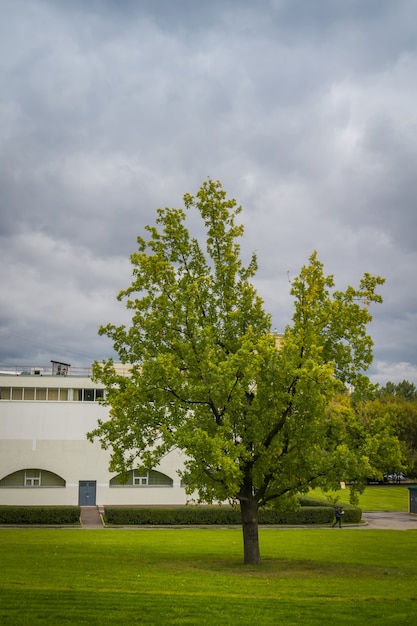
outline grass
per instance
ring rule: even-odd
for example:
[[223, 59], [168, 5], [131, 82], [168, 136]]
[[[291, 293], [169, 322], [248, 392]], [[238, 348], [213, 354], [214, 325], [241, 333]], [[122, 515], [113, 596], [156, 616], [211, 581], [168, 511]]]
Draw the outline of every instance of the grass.
[[274, 624], [317, 626], [331, 620], [343, 625], [403, 625], [415, 623], [417, 611], [417, 531], [339, 529], [261, 529], [260, 536], [263, 563], [258, 567], [243, 566], [241, 532], [235, 529], [127, 530], [34, 529], [0, 529], [0, 621], [1, 625], [111, 624], [170, 625], [237, 626], [257, 623], [268, 626]]
[[[364, 493], [359, 496], [359, 507], [366, 511], [408, 511], [408, 490], [406, 485], [372, 485], [366, 487]], [[320, 489], [315, 489], [308, 493], [313, 497], [326, 499], [326, 494], [336, 498], [336, 494], [341, 502], [349, 502], [349, 490], [340, 490], [336, 492], [323, 493]]]

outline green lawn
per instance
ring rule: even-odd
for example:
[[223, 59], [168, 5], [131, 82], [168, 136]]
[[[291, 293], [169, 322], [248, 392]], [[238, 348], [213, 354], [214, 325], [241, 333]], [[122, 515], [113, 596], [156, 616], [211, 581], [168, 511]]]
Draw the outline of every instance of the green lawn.
[[[371, 485], [366, 487], [364, 493], [359, 496], [359, 506], [365, 511], [377, 511], [381, 510], [390, 511], [408, 511], [408, 490], [406, 485]], [[307, 494], [314, 497], [326, 499], [326, 494], [333, 497], [338, 496], [341, 502], [349, 502], [349, 489], [324, 494], [320, 489], [316, 489]]]
[[415, 623], [417, 614], [417, 531], [330, 529], [262, 529], [260, 534], [263, 563], [258, 567], [243, 566], [241, 532], [235, 529], [173, 529], [113, 530], [51, 529], [0, 529], [0, 623], [12, 626], [47, 624], [83, 624], [200, 625], [233, 626], [259, 624], [265, 625], [306, 626], [327, 623], [366, 625], [402, 625]]

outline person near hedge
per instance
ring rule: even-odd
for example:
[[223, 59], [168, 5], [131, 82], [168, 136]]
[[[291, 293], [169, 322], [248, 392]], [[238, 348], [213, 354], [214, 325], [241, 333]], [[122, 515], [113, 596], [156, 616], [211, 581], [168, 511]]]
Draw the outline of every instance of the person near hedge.
[[335, 527], [338, 523], [340, 528], [342, 527], [342, 517], [344, 514], [344, 512], [341, 507], [337, 507], [335, 510], [335, 521], [332, 526], [333, 527]]

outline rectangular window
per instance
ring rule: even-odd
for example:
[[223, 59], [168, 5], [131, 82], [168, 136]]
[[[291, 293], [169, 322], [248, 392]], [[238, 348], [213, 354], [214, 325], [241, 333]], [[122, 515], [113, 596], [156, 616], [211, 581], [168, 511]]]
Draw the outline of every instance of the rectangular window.
[[135, 470], [133, 473], [133, 485], [141, 486], [145, 486], [148, 485], [148, 473], [146, 473]]
[[50, 388], [38, 387], [34, 388], [30, 387], [23, 388], [17, 387], [0, 387], [0, 400], [21, 400], [32, 401], [36, 400], [41, 401], [77, 401], [92, 402], [105, 397], [105, 389], [74, 389]]
[[33, 469], [31, 470], [25, 470], [25, 472], [24, 483], [25, 487], [37, 487], [41, 486], [41, 471], [39, 470]]
[[0, 400], [10, 400], [11, 392], [11, 391], [10, 387], [0, 387]]
[[47, 400], [47, 390], [44, 388], [37, 388], [36, 391], [36, 400], [44, 401]]
[[56, 388], [49, 388], [48, 391], [48, 400], [51, 401], [58, 401], [58, 389]]
[[82, 401], [82, 389], [73, 389], [73, 401]]
[[22, 400], [23, 396], [23, 388], [12, 388], [12, 400]]
[[94, 401], [94, 389], [84, 389], [83, 392], [83, 400], [86, 401]]

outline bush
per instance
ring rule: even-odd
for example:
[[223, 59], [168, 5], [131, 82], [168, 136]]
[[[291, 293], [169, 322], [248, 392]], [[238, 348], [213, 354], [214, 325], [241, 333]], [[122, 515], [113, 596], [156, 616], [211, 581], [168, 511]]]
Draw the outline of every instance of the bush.
[[298, 496], [297, 498], [301, 507], [308, 507], [325, 506], [332, 507], [333, 505], [331, 504], [326, 500], [311, 497], [307, 496]]
[[[113, 507], [105, 507], [105, 523], [113, 525], [159, 525], [163, 526], [176, 525], [241, 525], [240, 510], [229, 506], [192, 506], [169, 507], [157, 506]], [[330, 524], [334, 518], [334, 509], [332, 505], [319, 500], [320, 505], [312, 504], [301, 506], [297, 511], [282, 511], [271, 508], [259, 509], [259, 525], [295, 525]], [[359, 523], [362, 515], [362, 510], [350, 505], [344, 505], [344, 523]]]
[[362, 509], [349, 504], [341, 504], [344, 511], [343, 522], [346, 523], [360, 523], [362, 516]]
[[269, 525], [300, 525], [323, 524], [327, 524], [331, 522], [334, 516], [334, 511], [328, 507], [323, 505], [319, 506], [300, 507], [297, 511], [277, 511], [273, 509], [264, 509], [259, 511], [259, 523]]
[[0, 524], [17, 525], [55, 525], [80, 524], [80, 507], [76, 506], [10, 506], [4, 505], [0, 507]]
[[[362, 516], [362, 509], [351, 504], [338, 502], [336, 505], [341, 507], [344, 511], [343, 522], [346, 523], [360, 523]], [[310, 507], [328, 507], [332, 512], [334, 518], [334, 505], [327, 501], [314, 498], [306, 496], [299, 496], [298, 498], [302, 509]]]
[[134, 507], [105, 507], [105, 519], [106, 523], [117, 525], [231, 525], [240, 524], [240, 511], [229, 506], [220, 507], [202, 506], [182, 506], [178, 507], [146, 506], [138, 506]]

